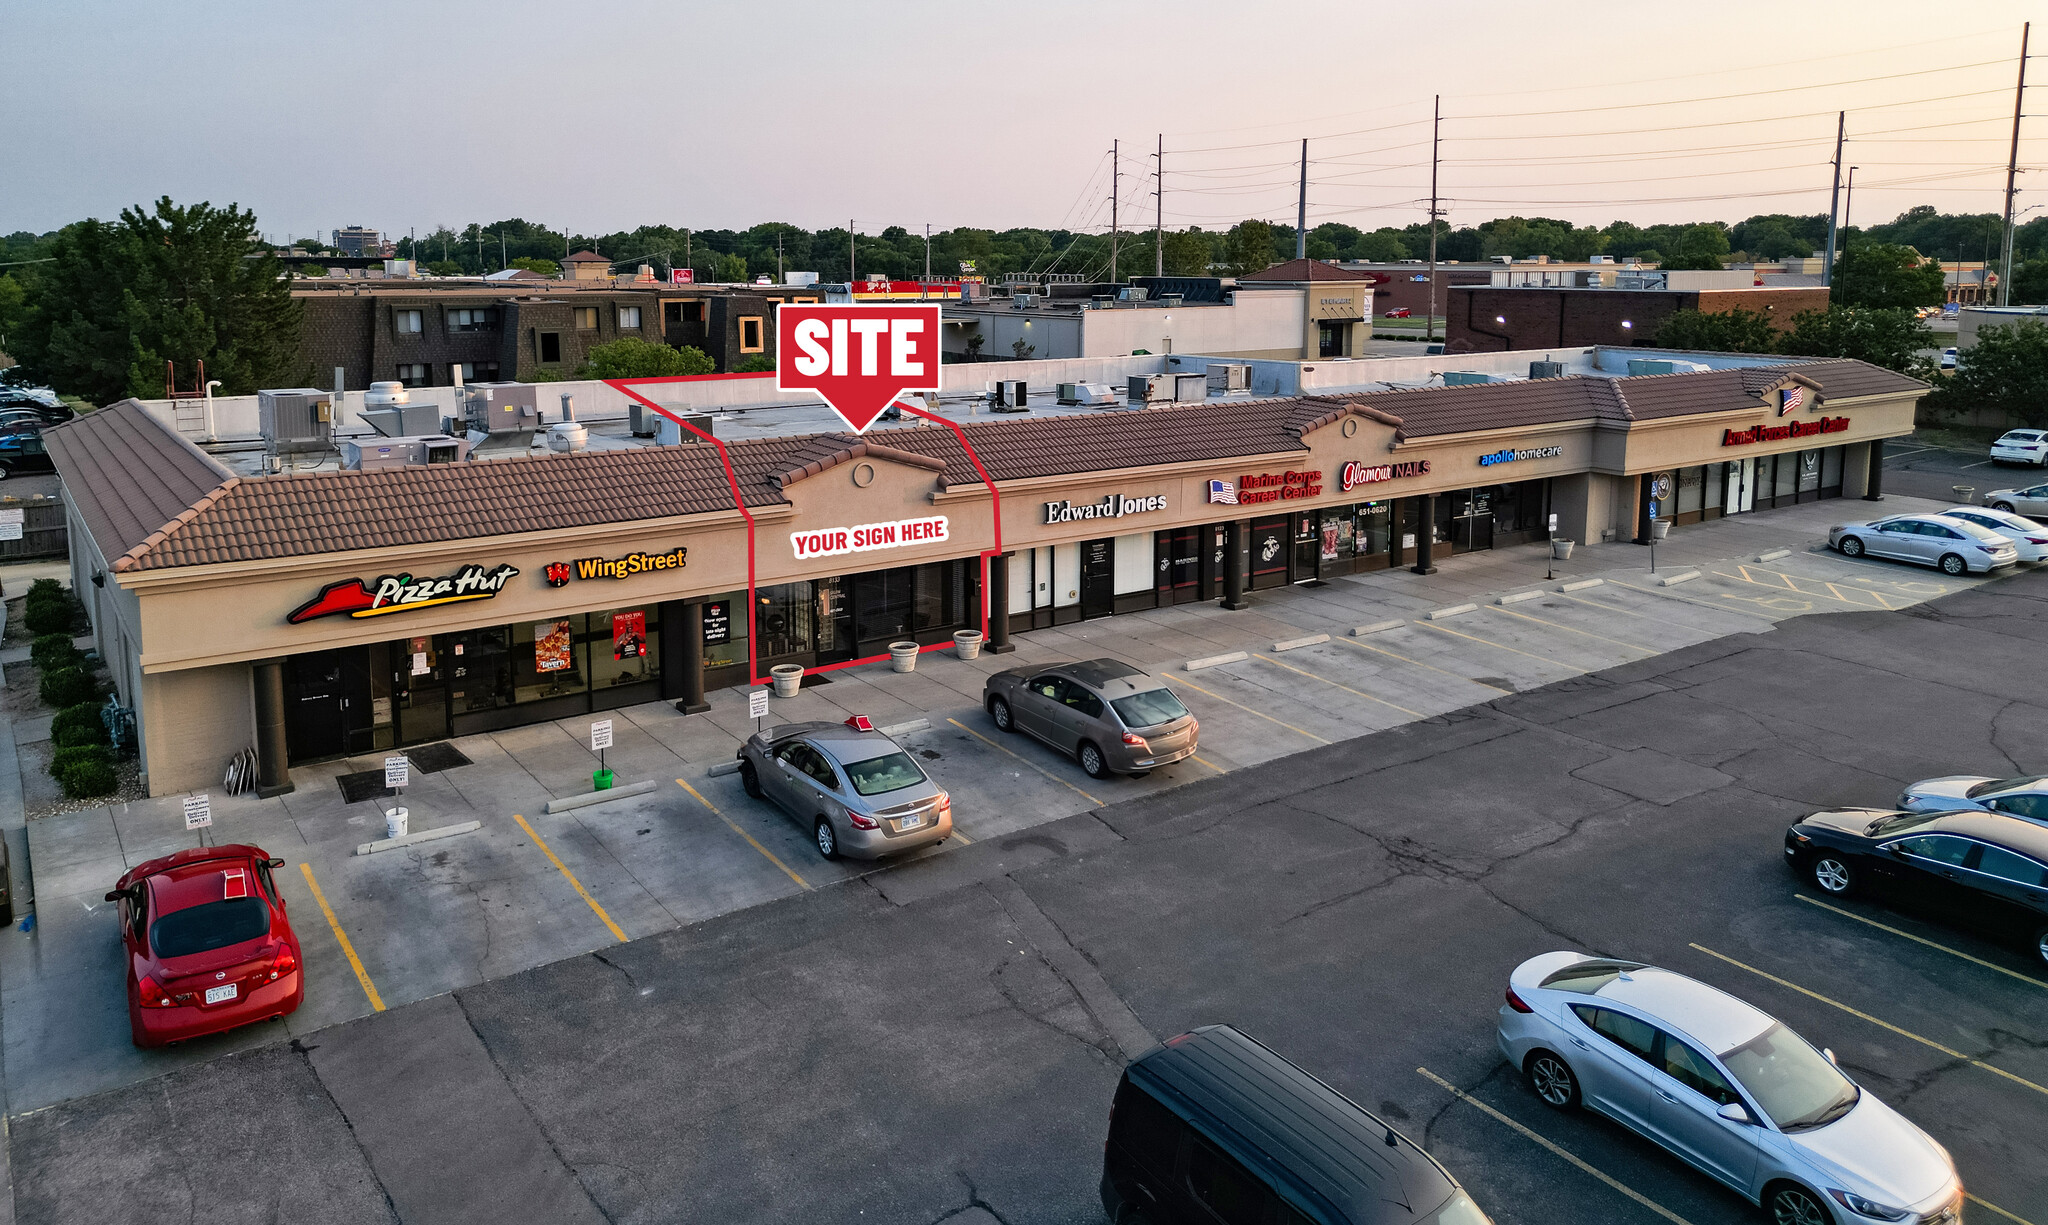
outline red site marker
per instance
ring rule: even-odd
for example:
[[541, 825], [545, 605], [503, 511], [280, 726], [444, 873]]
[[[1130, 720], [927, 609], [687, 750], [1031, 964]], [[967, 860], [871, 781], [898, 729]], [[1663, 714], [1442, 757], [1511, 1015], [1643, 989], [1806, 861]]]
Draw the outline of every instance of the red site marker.
[[869, 305], [782, 304], [777, 307], [778, 390], [816, 392], [857, 433], [865, 431], [891, 402], [903, 393], [940, 390], [939, 305], [892, 303]]

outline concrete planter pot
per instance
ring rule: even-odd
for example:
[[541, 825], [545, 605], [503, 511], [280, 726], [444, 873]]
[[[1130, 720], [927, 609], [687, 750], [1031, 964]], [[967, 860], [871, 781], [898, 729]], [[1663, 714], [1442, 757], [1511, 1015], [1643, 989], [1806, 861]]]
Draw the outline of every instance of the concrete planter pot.
[[803, 666], [792, 664], [779, 664], [771, 667], [770, 671], [774, 695], [780, 698], [796, 697], [799, 692], [804, 671]]
[[917, 643], [908, 641], [889, 643], [889, 648], [892, 670], [899, 673], [913, 672], [921, 649]]
[[1551, 541], [1554, 560], [1568, 560], [1571, 556], [1575, 544], [1574, 540], [1558, 538]]
[[1667, 538], [1672, 526], [1672, 520], [1658, 519], [1652, 522], [1652, 538], [1658, 540]]
[[979, 630], [962, 630], [954, 633], [953, 638], [956, 656], [963, 660], [972, 660], [977, 658], [983, 646], [984, 636]]

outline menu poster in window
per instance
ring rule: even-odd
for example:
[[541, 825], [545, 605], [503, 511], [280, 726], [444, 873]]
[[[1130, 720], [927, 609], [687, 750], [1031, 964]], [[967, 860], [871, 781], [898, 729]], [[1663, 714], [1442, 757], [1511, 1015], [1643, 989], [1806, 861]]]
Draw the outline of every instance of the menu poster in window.
[[703, 641], [706, 646], [719, 645], [729, 641], [731, 625], [730, 619], [731, 605], [729, 601], [710, 601], [703, 605]]
[[568, 670], [572, 665], [572, 637], [571, 624], [568, 619], [534, 624], [535, 671], [542, 674]]
[[628, 612], [615, 613], [612, 618], [615, 661], [642, 657], [646, 652], [646, 621], [644, 609]]

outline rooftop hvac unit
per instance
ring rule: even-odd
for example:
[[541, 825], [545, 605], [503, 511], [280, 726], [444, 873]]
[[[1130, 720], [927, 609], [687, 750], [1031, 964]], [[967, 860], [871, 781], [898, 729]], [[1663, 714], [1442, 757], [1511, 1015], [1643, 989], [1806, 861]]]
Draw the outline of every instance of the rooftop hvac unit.
[[1133, 376], [1129, 379], [1128, 400], [1132, 405], [1183, 402], [1201, 402], [1207, 398], [1208, 376], [1204, 373], [1174, 373], [1145, 376]]
[[1176, 308], [1183, 304], [1185, 295], [1174, 293], [1162, 293], [1158, 299], [1162, 306], [1169, 308]]
[[1702, 363], [1679, 360], [1645, 359], [1630, 359], [1627, 364], [1628, 375], [1655, 375], [1677, 373], [1694, 373], [1707, 371], [1712, 368]]
[[1206, 401], [1209, 387], [1209, 376], [1204, 372], [1179, 372], [1171, 375], [1174, 387], [1173, 401], [1185, 403]]
[[415, 437], [393, 437], [356, 442], [345, 440], [341, 445], [343, 470], [370, 471], [419, 466], [460, 463], [468, 459], [472, 445], [466, 440], [446, 435], [435, 434]]
[[990, 405], [993, 412], [1029, 412], [1027, 382], [1018, 380], [1002, 380], [993, 383]]
[[513, 382], [468, 383], [462, 394], [463, 420], [467, 428], [489, 434], [529, 432], [540, 427], [536, 385]]
[[1490, 374], [1474, 372], [1446, 371], [1442, 376], [1444, 385], [1448, 387], [1465, 385], [1488, 384], [1495, 381], [1495, 377]]
[[1114, 390], [1108, 384], [1094, 383], [1062, 383], [1057, 385], [1057, 400], [1059, 404], [1070, 406], [1109, 406], [1117, 403]]
[[1532, 361], [1529, 366], [1529, 379], [1541, 379], [1562, 377], [1565, 372], [1565, 365], [1559, 362], [1547, 361]]
[[267, 455], [280, 455], [328, 450], [332, 448], [333, 421], [332, 392], [311, 388], [259, 390], [259, 426]]
[[379, 407], [366, 408], [361, 415], [362, 420], [381, 435], [392, 438], [417, 437], [440, 432], [441, 420], [439, 407], [431, 402], [403, 402]]
[[1206, 376], [1210, 394], [1225, 394], [1231, 392], [1249, 391], [1251, 367], [1243, 364], [1209, 364]]
[[1037, 307], [1040, 303], [1041, 295], [1033, 293], [1013, 293], [1012, 298], [1013, 309], [1029, 309]]
[[633, 436], [639, 438], [654, 438], [658, 432], [658, 423], [662, 416], [653, 409], [638, 403], [633, 403], [630, 407], [630, 431]]

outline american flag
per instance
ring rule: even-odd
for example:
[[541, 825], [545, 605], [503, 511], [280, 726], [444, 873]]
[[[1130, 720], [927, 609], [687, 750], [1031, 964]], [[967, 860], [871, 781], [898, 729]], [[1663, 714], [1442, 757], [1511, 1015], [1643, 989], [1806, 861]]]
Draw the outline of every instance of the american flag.
[[1231, 482], [1220, 479], [1210, 479], [1209, 484], [1208, 502], [1212, 504], [1221, 504], [1234, 505], [1238, 504], [1237, 494]]
[[1781, 392], [1780, 416], [1787, 415], [1800, 408], [1803, 402], [1803, 388], [1795, 385], [1784, 388]]

